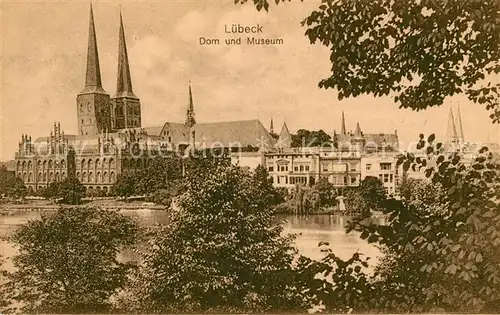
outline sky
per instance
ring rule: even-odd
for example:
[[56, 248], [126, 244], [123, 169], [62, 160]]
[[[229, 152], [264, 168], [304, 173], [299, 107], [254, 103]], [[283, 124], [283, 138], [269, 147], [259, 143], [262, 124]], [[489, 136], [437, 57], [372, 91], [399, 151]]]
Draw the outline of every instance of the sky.
[[[292, 2], [270, 7], [270, 12], [257, 12], [252, 5], [236, 5], [231, 1], [176, 0], [167, 1], [93, 1], [94, 13], [103, 87], [112, 96], [116, 89], [119, 18], [120, 8], [123, 16], [134, 93], [142, 100], [142, 126], [158, 126], [167, 121], [183, 122], [188, 101], [188, 82], [191, 81], [197, 122], [258, 119], [268, 128], [272, 116], [278, 133], [284, 121], [292, 132], [302, 128], [315, 130], [322, 129], [329, 133], [339, 132], [341, 112], [344, 111], [348, 130], [354, 130], [358, 121], [364, 133], [392, 133], [397, 129], [400, 142], [407, 143], [418, 139], [418, 133], [435, 133], [439, 140], [445, 135], [450, 106], [460, 105], [466, 141], [500, 142], [500, 126], [492, 124], [485, 109], [460, 96], [447, 99], [444, 105], [417, 112], [407, 109], [400, 109], [389, 97], [360, 96], [339, 101], [335, 90], [318, 89], [318, 81], [329, 76], [329, 49], [319, 44], [312, 45], [304, 35], [305, 29], [299, 24], [320, 1]], [[66, 2], [4, 1], [1, 5], [2, 15], [1, 42], [1, 133], [0, 160], [12, 160], [22, 134], [30, 134], [34, 138], [48, 135], [56, 120], [67, 135], [77, 133], [76, 96], [84, 87], [89, 15], [89, 2]], [[283, 39], [283, 44], [272, 46], [224, 45], [225, 25], [238, 24], [246, 25], [262, 24], [263, 33], [259, 37]], [[199, 45], [200, 37], [221, 39], [221, 45]]]

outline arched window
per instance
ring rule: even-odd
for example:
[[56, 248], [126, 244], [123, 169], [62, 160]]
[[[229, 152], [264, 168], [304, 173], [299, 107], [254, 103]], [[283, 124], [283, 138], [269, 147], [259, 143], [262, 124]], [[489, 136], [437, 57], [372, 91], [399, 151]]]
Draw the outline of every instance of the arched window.
[[115, 167], [115, 161], [112, 157], [109, 161], [109, 165], [111, 169], [114, 169]]
[[85, 169], [86, 164], [86, 160], [84, 159], [82, 159], [81, 162], [81, 168], [82, 170]]
[[76, 177], [79, 181], [83, 181], [82, 180], [80, 172], [76, 172]]
[[28, 164], [28, 170], [31, 171], [32, 169], [32, 161], [29, 161]]
[[82, 174], [82, 182], [87, 182], [87, 174], [88, 173], [84, 172]]
[[21, 161], [18, 161], [17, 164], [17, 168], [16, 169], [18, 172], [22, 171]]
[[126, 169], [127, 168], [129, 167], [129, 163], [128, 159], [123, 159], [122, 164], [122, 168]]
[[51, 169], [53, 168], [53, 162], [54, 161], [50, 160], [48, 162], [48, 168]]
[[93, 163], [92, 159], [89, 159], [88, 162], [88, 168], [91, 169], [93, 168]]
[[93, 172], [89, 172], [89, 180], [88, 178], [89, 182], [93, 182], [94, 180]]
[[99, 159], [96, 159], [95, 163], [96, 169], [100, 169], [101, 168], [101, 164]]
[[28, 175], [28, 182], [30, 182], [30, 184], [33, 180], [31, 171]]
[[26, 169], [26, 161], [23, 161], [22, 164], [22, 171], [24, 172]]
[[142, 162], [143, 161], [139, 159], [138, 161], [137, 159], [137, 167], [138, 169], [142, 169], [142, 164], [143, 166]]
[[103, 174], [103, 182], [106, 183], [108, 182], [108, 173], [105, 171]]
[[135, 169], [136, 165], [135, 160], [131, 159], [133, 160], [130, 160], [130, 164], [129, 164], [131, 169]]
[[54, 176], [53, 172], [50, 172], [49, 175], [48, 181], [51, 182], [54, 180]]
[[61, 173], [57, 172], [55, 174], [55, 181], [59, 182], [60, 180], [60, 174]]
[[45, 171], [43, 174], [43, 182], [47, 182], [47, 174]]
[[42, 181], [42, 172], [38, 172], [37, 179], [37, 181]]
[[103, 160], [103, 168], [106, 169], [107, 169], [108, 165], [108, 161], [105, 157]]
[[66, 165], [65, 160], [61, 160], [61, 168], [66, 168]]
[[62, 180], [66, 179], [66, 173], [64, 172], [62, 172], [61, 177]]
[[23, 178], [22, 176], [23, 182], [26, 182], [27, 178], [27, 173], [25, 173], [27, 172], [23, 173]]
[[98, 172], [96, 174], [96, 182], [99, 183], [101, 182], [101, 174], [102, 173]]
[[111, 183], [115, 183], [116, 179], [115, 174], [112, 170], [112, 172], [110, 172], [110, 181]]

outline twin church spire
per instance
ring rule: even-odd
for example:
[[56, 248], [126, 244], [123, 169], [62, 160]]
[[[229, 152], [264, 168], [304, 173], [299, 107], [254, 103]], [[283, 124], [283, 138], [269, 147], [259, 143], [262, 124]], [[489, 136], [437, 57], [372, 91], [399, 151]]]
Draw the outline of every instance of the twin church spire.
[[[98, 51], [93, 10], [92, 4], [90, 4], [89, 36], [88, 40], [87, 63], [85, 84], [85, 88], [90, 92], [95, 90], [102, 89], [102, 84]], [[129, 62], [124, 30], [122, 14], [120, 10], [119, 42], [118, 59], [117, 86], [115, 97], [127, 97], [138, 98], [133, 94]]]
[[137, 96], [133, 93], [129, 62], [122, 16], [120, 11], [120, 19], [118, 49], [118, 62], [117, 85], [116, 93], [111, 99], [102, 86], [100, 67], [93, 10], [92, 4], [90, 4], [90, 13], [86, 76], [84, 89], [77, 95], [78, 119], [79, 133], [82, 135], [93, 135], [105, 132], [126, 128], [136, 128], [141, 126], [141, 117], [140, 102]]

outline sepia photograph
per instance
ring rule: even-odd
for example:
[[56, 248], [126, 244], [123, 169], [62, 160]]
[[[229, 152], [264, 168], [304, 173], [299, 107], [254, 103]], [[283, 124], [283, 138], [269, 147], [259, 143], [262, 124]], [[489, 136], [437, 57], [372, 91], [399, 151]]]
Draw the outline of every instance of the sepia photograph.
[[0, 314], [269, 314], [500, 313], [500, 0], [95, 0], [91, 1], [9, 0], [0, 1], [0, 95]]

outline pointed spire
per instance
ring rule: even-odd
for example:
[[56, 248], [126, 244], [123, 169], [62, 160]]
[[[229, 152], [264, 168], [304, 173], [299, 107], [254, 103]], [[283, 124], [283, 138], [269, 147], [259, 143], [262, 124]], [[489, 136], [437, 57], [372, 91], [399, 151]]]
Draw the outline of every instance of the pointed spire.
[[194, 107], [192, 93], [191, 85], [191, 81], [189, 81], [189, 111], [195, 112], [194, 111]]
[[128, 56], [125, 37], [122, 14], [120, 9], [120, 16], [119, 39], [118, 66], [117, 85], [117, 89], [116, 93], [114, 97], [124, 97], [137, 98], [134, 94], [132, 88], [132, 84], [129, 65]]
[[358, 121], [357, 123], [354, 135], [355, 137], [360, 138], [362, 137], [362, 134], [359, 123]]
[[276, 147], [281, 148], [287, 148], [291, 147], [291, 135], [288, 128], [286, 124], [286, 122], [284, 122], [278, 139], [276, 145]]
[[457, 135], [460, 141], [463, 142], [464, 140], [464, 136], [462, 123], [461, 116], [460, 107], [458, 104], [457, 113], [457, 122], [456, 124], [458, 127]]
[[273, 134], [274, 134], [274, 128], [273, 119], [271, 116], [270, 127], [270, 133]]
[[448, 119], [447, 133], [447, 137], [450, 141], [455, 142], [456, 142], [458, 137], [457, 136], [456, 126], [455, 125], [453, 112], [451, 107], [450, 106], [449, 121]]
[[342, 111], [342, 115], [341, 128], [341, 132], [339, 132], [343, 135], [347, 134], [346, 133], [346, 127], [345, 122], [344, 111]]
[[188, 108], [186, 112], [186, 119], [185, 124], [191, 127], [196, 124], [195, 116], [194, 111], [194, 106], [192, 92], [191, 85], [191, 81], [189, 81], [189, 101]]
[[89, 30], [88, 41], [87, 62], [85, 86], [81, 93], [85, 93], [98, 92], [105, 93], [102, 87], [100, 68], [99, 61], [94, 19], [92, 4], [90, 4], [90, 11]]

